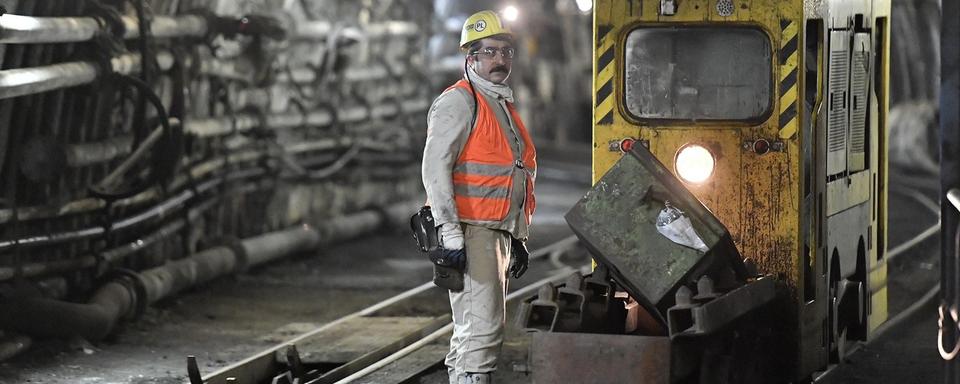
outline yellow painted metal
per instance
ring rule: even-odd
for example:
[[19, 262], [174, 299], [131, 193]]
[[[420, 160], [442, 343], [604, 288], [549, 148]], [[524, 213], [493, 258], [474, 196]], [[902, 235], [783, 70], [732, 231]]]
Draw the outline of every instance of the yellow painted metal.
[[[597, 0], [594, 13], [593, 180], [597, 180], [623, 155], [609, 145], [625, 138], [639, 139], [649, 144], [652, 153], [673, 170], [676, 151], [687, 143], [698, 143], [708, 148], [716, 156], [716, 168], [711, 179], [701, 185], [689, 185], [690, 189], [727, 226], [743, 256], [756, 261], [761, 272], [777, 276], [791, 287], [798, 318], [815, 319], [826, 314], [826, 309], [810, 312], [811, 306], [802, 299], [803, 241], [800, 237], [802, 217], [800, 210], [803, 193], [803, 146], [816, 144], [804, 142], [799, 128], [817, 123], [818, 113], [801, 114], [805, 96], [804, 46], [806, 18], [823, 10], [832, 0], [806, 3], [820, 8], [804, 9], [804, 0], [734, 0], [734, 13], [727, 17], [718, 15], [717, 0], [682, 0], [674, 16], [660, 16], [658, 0]], [[628, 33], [637, 26], [666, 24], [728, 26], [750, 26], [760, 29], [770, 37], [773, 93], [769, 115], [760, 123], [682, 122], [658, 123], [654, 121], [638, 121], [625, 113], [623, 84], [624, 46]], [[871, 152], [869, 170], [858, 176], [848, 199], [862, 201], [864, 193], [871, 195], [876, 206], [869, 225], [872, 238], [868, 259], [870, 302], [868, 333], [872, 333], [887, 317], [886, 263], [882, 255], [886, 254], [887, 162], [885, 153], [887, 146], [886, 124], [888, 104], [890, 1], [886, 0], [864, 1], [876, 17], [887, 16], [882, 45], [884, 54], [880, 72], [883, 83], [871, 117]], [[759, 138], [783, 141], [784, 151], [758, 155], [743, 148], [744, 143]], [[811, 265], [816, 265], [824, 256], [818, 255], [823, 239], [811, 234], [808, 238]], [[828, 53], [821, 45], [816, 66], [819, 80], [826, 75], [821, 58]], [[817, 84], [814, 106], [820, 106], [825, 98], [822, 81]], [[814, 230], [825, 224], [813, 222], [811, 226]], [[811, 346], [820, 344], [820, 340], [809, 340]], [[817, 213], [811, 212], [811, 220], [817, 220]]]
[[889, 77], [890, 65], [890, 45], [891, 5], [890, 0], [873, 0], [874, 19], [884, 18], [885, 22], [881, 43], [882, 53], [879, 68], [882, 85], [877, 87], [878, 91], [872, 96], [876, 98], [877, 108], [870, 117], [873, 132], [877, 132], [876, 136], [871, 136], [870, 150], [878, 155], [870, 158], [870, 166], [874, 171], [877, 182], [873, 184], [877, 202], [876, 213], [873, 218], [871, 228], [875, 246], [869, 251], [868, 269], [872, 276], [875, 272], [883, 284], [873, 285], [878, 288], [873, 292], [868, 324], [868, 338], [872, 337], [877, 328], [888, 318], [887, 271], [886, 257], [887, 248], [888, 178], [889, 172], [887, 152], [888, 148]]
[[870, 200], [872, 185], [871, 186], [873, 172], [865, 171], [850, 175], [848, 179], [839, 179], [827, 184], [827, 216], [832, 215], [852, 207], [866, 202]]
[[[737, 1], [733, 16], [723, 17], [718, 15], [715, 0], [684, 0], [675, 16], [659, 16], [659, 1], [598, 0], [595, 9], [596, 40], [595, 75], [595, 91], [609, 85], [613, 88], [608, 97], [599, 100], [598, 91], [594, 95], [594, 139], [593, 176], [596, 181], [622, 154], [608, 150], [610, 142], [632, 137], [648, 141], [652, 152], [668, 167], [673, 168], [676, 151], [687, 143], [699, 143], [710, 149], [716, 158], [717, 168], [708, 183], [690, 188], [727, 226], [743, 255], [757, 261], [761, 270], [781, 277], [796, 286], [800, 266], [797, 262], [800, 246], [798, 229], [800, 186], [799, 138], [795, 134], [785, 141], [785, 151], [771, 153], [761, 156], [742, 150], [743, 141], [761, 138], [772, 139], [780, 136], [779, 112], [787, 107], [782, 102], [795, 103], [798, 98], [798, 86], [794, 86], [791, 93], [771, 100], [771, 112], [762, 124], [727, 123], [673, 124], [666, 126], [657, 126], [629, 120], [624, 112], [622, 91], [623, 40], [633, 27], [646, 23], [707, 23], [736, 26], [749, 25], [763, 30], [771, 39], [771, 47], [781, 47], [781, 19], [791, 20], [791, 36], [797, 36], [802, 22], [801, 3], [772, 0]], [[781, 74], [776, 52], [771, 52], [772, 83], [777, 91]], [[608, 62], [601, 59], [606, 49], [614, 49], [614, 59]], [[794, 53], [789, 60], [796, 69], [801, 55]]]

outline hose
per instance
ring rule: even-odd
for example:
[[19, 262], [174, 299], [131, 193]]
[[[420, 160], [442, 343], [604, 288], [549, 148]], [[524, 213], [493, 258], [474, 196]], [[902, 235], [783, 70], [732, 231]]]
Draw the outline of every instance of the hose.
[[100, 340], [110, 334], [121, 319], [134, 318], [150, 303], [175, 294], [187, 288], [210, 281], [218, 277], [239, 272], [248, 267], [263, 264], [290, 255], [312, 250], [325, 243], [342, 241], [377, 229], [386, 224], [395, 225], [402, 222], [419, 202], [410, 201], [382, 209], [371, 209], [335, 218], [314, 226], [302, 225], [241, 240], [231, 244], [211, 248], [195, 254], [140, 273], [130, 272], [119, 274], [102, 285], [86, 303], [73, 303], [41, 298], [9, 298], [0, 300], [0, 329], [23, 333], [31, 336], [64, 338], [79, 336], [91, 341]]

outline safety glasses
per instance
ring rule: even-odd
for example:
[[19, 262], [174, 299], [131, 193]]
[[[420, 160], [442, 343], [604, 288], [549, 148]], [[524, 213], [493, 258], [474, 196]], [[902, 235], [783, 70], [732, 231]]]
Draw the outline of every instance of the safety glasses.
[[515, 55], [515, 49], [512, 47], [494, 48], [496, 47], [488, 47], [471, 52], [471, 53], [488, 59], [494, 59], [498, 51], [506, 59], [513, 59]]

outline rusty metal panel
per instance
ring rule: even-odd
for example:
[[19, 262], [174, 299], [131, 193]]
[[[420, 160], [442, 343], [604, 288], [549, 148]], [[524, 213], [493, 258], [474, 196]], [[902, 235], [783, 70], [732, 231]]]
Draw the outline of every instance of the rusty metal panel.
[[[698, 278], [709, 272], [720, 287], [724, 276], [716, 277], [718, 271], [729, 270], [727, 277], [735, 275], [742, 280], [746, 275], [743, 264], [727, 230], [711, 212], [695, 197], [643, 146], [635, 146], [633, 150], [623, 156], [567, 214], [565, 218], [575, 233], [590, 250], [597, 261], [607, 266], [625, 289], [665, 325], [665, 311], [674, 304], [674, 292], [682, 284], [691, 284]], [[710, 250], [705, 252], [677, 244], [657, 232], [656, 218], [665, 205], [665, 200], [686, 213], [697, 233]]]
[[741, 287], [703, 302], [694, 302], [687, 297], [686, 304], [683, 299], [678, 299], [677, 305], [668, 311], [669, 333], [671, 338], [682, 336], [696, 336], [710, 334], [726, 327], [742, 316], [763, 306], [776, 298], [775, 278], [768, 276], [764, 276]]
[[654, 384], [669, 383], [671, 346], [669, 338], [644, 336], [587, 334], [581, 333], [534, 333], [531, 345], [530, 359], [533, 384], [574, 383], [621, 383]]

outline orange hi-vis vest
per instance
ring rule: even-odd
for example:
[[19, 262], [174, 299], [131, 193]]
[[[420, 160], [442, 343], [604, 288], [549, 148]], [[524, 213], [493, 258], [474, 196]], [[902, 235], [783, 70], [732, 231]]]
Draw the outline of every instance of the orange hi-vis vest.
[[[505, 219], [510, 210], [514, 174], [521, 174], [525, 176], [526, 194], [523, 207], [526, 223], [530, 224], [535, 209], [534, 186], [534, 178], [536, 167], [536, 155], [533, 143], [520, 117], [511, 103], [505, 103], [518, 133], [524, 144], [523, 152], [519, 157], [515, 154], [504, 129], [510, 127], [501, 127], [495, 113], [484, 97], [477, 95], [476, 122], [455, 164], [452, 177], [456, 207], [461, 220], [477, 222], [497, 222]], [[465, 80], [461, 79], [447, 90], [459, 87], [472, 92], [470, 84]], [[520, 172], [515, 172], [519, 168]]]

